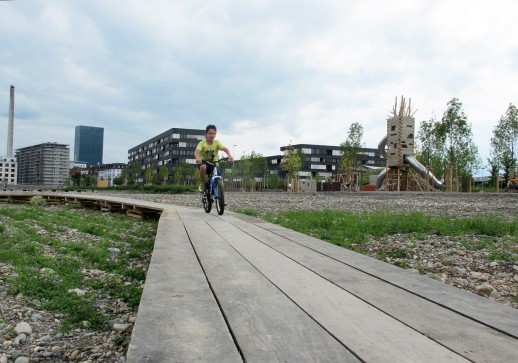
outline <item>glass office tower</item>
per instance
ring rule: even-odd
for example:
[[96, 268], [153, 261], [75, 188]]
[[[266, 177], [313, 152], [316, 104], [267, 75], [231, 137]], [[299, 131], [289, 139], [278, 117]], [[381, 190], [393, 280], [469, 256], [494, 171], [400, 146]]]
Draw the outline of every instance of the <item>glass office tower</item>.
[[103, 150], [104, 128], [87, 126], [75, 126], [75, 133], [74, 156], [74, 161], [79, 162], [86, 162], [88, 166], [102, 164]]

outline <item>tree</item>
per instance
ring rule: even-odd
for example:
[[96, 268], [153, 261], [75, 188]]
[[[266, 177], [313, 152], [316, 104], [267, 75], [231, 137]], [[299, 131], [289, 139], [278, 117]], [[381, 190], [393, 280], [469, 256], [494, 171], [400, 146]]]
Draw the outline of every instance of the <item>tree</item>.
[[347, 138], [344, 142], [340, 144], [342, 155], [340, 162], [340, 168], [341, 172], [345, 172], [356, 169], [358, 162], [357, 155], [360, 150], [362, 146], [363, 128], [359, 123], [354, 122], [351, 125], [348, 132]]
[[448, 102], [447, 107], [440, 122], [435, 125], [433, 129], [433, 133], [437, 142], [437, 155], [443, 162], [443, 166], [450, 165], [456, 169], [458, 175], [462, 175], [471, 176], [473, 168], [479, 164], [478, 151], [472, 140], [472, 136], [471, 125], [468, 124], [467, 119], [462, 109], [462, 103], [456, 98]]
[[126, 166], [121, 172], [120, 177], [122, 182], [119, 184], [116, 185], [125, 185], [129, 183], [129, 178], [130, 172], [129, 174], [129, 170]]
[[194, 181], [197, 177], [199, 181], [199, 171], [193, 166], [189, 164], [185, 163], [181, 163], [181, 164], [174, 168], [174, 183], [178, 185], [183, 185], [188, 178], [189, 176]]
[[131, 165], [131, 174], [129, 180], [130, 178], [130, 184], [136, 183], [139, 179], [141, 175], [141, 172], [142, 166], [141, 162], [137, 162]]
[[421, 122], [419, 130], [417, 136], [417, 158], [421, 163], [427, 167], [431, 166], [436, 168], [440, 168], [439, 167], [442, 162], [440, 155], [439, 148], [439, 141], [434, 131], [437, 124], [435, 117], [432, 117], [430, 120]]
[[144, 174], [145, 180], [146, 185], [148, 185], [152, 183], [153, 179], [153, 169], [151, 165], [147, 165], [149, 166], [145, 169], [145, 176]]
[[505, 181], [516, 176], [516, 149], [518, 145], [518, 109], [512, 104], [510, 104], [506, 112], [505, 116], [501, 116], [499, 123], [495, 126], [491, 140], [491, 155], [492, 159], [490, 162], [491, 165], [495, 165], [497, 170], [503, 170]]
[[295, 183], [298, 177], [298, 173], [301, 169], [302, 165], [302, 161], [299, 154], [295, 151], [290, 142], [281, 161], [281, 168], [286, 172], [287, 180], [291, 180]]
[[169, 173], [169, 167], [168, 169], [167, 165], [162, 165], [159, 169], [159, 174], [158, 172], [159, 179], [162, 184], [166, 184], [168, 179]]

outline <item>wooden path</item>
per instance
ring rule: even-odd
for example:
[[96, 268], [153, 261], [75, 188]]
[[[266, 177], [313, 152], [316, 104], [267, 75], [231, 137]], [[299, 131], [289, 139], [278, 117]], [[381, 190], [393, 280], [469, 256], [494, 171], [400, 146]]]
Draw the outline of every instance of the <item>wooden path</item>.
[[160, 220], [157, 241], [128, 355], [128, 362], [188, 362], [195, 361], [218, 362], [417, 362], [518, 362], [518, 311], [428, 278], [272, 224], [235, 214], [207, 214], [201, 209], [176, 208], [164, 210]]
[[[201, 207], [196, 209], [102, 196], [67, 196], [68, 200], [84, 204], [113, 205], [115, 210], [139, 210], [160, 216], [154, 250], [127, 356], [127, 363], [158, 362], [447, 362], [518, 362], [518, 310], [514, 309], [417, 274], [260, 220], [228, 212], [219, 217], [216, 213], [206, 214]], [[53, 195], [53, 200], [65, 197]]]

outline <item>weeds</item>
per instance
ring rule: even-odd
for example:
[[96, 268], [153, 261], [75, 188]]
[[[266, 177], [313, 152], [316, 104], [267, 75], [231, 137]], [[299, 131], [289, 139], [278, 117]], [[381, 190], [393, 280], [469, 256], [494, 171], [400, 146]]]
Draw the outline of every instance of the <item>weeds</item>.
[[[467, 242], [462, 243], [467, 250], [480, 250], [485, 249], [489, 251], [489, 259], [511, 262], [518, 262], [518, 220], [509, 221], [498, 217], [454, 218], [428, 215], [419, 212], [397, 213], [382, 210], [369, 213], [358, 214], [350, 212], [330, 210], [324, 211], [289, 211], [276, 214], [270, 213], [265, 214], [264, 218], [271, 222], [361, 253], [366, 253], [366, 245], [370, 238], [380, 239], [397, 233], [410, 235], [417, 239], [422, 239], [427, 235], [459, 236], [470, 235], [487, 236], [474, 244]], [[405, 250], [380, 252], [379, 258], [405, 258], [409, 252]], [[497, 240], [502, 242], [505, 246], [497, 245]]]
[[[66, 316], [61, 329], [66, 330], [79, 326], [85, 321], [94, 329], [103, 329], [106, 317], [110, 315], [110, 311], [99, 311], [95, 305], [100, 299], [109, 296], [119, 299], [136, 311], [138, 307], [156, 232], [157, 222], [153, 220], [136, 221], [123, 215], [98, 212], [77, 207], [63, 206], [49, 206], [36, 202], [29, 205], [0, 205], [0, 263], [12, 264], [15, 275], [5, 277], [10, 294], [21, 294], [30, 301], [36, 299], [41, 306], [49, 310]], [[88, 277], [88, 271], [97, 271]]]

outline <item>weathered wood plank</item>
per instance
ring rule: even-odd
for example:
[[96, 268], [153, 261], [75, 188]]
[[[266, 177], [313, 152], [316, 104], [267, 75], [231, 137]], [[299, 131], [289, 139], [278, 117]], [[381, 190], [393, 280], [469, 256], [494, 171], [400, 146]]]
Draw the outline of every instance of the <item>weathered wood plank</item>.
[[[517, 357], [518, 340], [418, 296], [408, 291], [383, 281], [383, 277], [372, 276], [347, 265], [335, 259], [336, 253], [330, 256], [314, 251], [253, 224], [234, 218], [231, 223], [258, 240], [313, 271], [317, 274], [407, 325], [463, 356], [476, 362], [511, 362]], [[376, 263], [384, 264], [377, 260]]]
[[166, 211], [160, 219], [154, 250], [140, 304], [137, 318], [127, 356], [127, 363], [158, 362], [243, 362], [219, 308], [195, 255], [184, 227], [175, 212]]
[[466, 292], [440, 282], [391, 265], [382, 263], [369, 257], [355, 253], [351, 251], [299, 233], [277, 225], [262, 222], [255, 224], [276, 234], [332, 257], [352, 267], [371, 275], [379, 277], [391, 284], [412, 292], [460, 314], [468, 316], [473, 319], [518, 339], [518, 311], [473, 294], [467, 294]]
[[345, 345], [366, 362], [468, 362], [463, 357], [421, 334], [356, 297], [287, 257], [281, 254], [228, 223], [208, 222], [220, 236], [245, 258], [298, 305]]
[[[192, 214], [182, 219], [212, 288], [215, 293], [232, 331], [246, 361], [251, 362], [358, 362], [357, 358], [313, 320], [251, 265], [211, 228], [201, 220], [196, 220]], [[200, 214], [201, 218], [223, 223], [216, 217], [205, 216]]]

